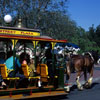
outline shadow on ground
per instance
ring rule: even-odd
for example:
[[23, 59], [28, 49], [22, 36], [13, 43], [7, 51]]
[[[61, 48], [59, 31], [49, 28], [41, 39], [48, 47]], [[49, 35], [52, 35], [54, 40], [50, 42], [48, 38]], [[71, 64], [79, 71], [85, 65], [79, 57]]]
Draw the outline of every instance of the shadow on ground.
[[[97, 85], [100, 85], [100, 83], [94, 82], [90, 88], [83, 88], [86, 89], [91, 89]], [[77, 85], [73, 85], [70, 90], [73, 91], [76, 89], [77, 89]]]

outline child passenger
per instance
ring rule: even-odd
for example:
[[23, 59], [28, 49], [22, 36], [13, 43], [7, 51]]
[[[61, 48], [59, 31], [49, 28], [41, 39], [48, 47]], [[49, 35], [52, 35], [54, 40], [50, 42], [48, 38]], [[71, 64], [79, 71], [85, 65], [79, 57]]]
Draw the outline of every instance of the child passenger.
[[36, 72], [34, 60], [34, 58], [31, 58], [30, 61], [29, 67], [30, 71], [30, 75], [28, 76], [34, 76]]

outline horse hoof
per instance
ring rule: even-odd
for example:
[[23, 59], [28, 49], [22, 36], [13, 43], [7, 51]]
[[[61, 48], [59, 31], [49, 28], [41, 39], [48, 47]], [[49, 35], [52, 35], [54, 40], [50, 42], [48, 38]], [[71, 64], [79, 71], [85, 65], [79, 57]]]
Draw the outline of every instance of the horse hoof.
[[71, 92], [70, 91], [70, 87], [68, 86], [67, 86], [65, 87], [64, 88], [67, 93]]
[[83, 91], [83, 89], [78, 89], [79, 91]]
[[77, 89], [80, 91], [84, 90], [83, 89], [83, 86], [81, 86]]
[[84, 88], [88, 89], [91, 88], [91, 83], [90, 85], [87, 81], [84, 85]]

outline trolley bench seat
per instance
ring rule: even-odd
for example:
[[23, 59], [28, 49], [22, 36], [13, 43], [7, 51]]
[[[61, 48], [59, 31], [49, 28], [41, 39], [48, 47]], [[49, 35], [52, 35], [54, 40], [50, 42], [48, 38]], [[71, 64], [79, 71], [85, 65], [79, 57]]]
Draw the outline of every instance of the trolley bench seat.
[[8, 77], [8, 75], [7, 68], [5, 64], [0, 64], [0, 73], [3, 79], [8, 80], [19, 80], [19, 77]]

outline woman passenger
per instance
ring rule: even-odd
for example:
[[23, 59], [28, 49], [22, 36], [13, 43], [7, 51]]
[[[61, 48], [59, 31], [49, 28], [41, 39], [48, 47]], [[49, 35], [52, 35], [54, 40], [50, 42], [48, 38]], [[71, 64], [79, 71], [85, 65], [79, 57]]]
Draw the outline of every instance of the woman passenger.
[[32, 57], [30, 60], [30, 55], [28, 53], [24, 52], [20, 55], [20, 63], [22, 64], [26, 64], [30, 67], [28, 68], [29, 70], [29, 74], [30, 72], [29, 76], [32, 76], [30, 77], [34, 76], [35, 69], [34, 60]]
[[23, 52], [22, 54], [21, 52], [20, 59], [20, 63], [23, 64], [27, 64], [27, 66], [30, 62], [30, 55], [25, 52]]
[[[24, 52], [20, 55], [20, 60], [21, 64], [27, 64], [28, 66], [29, 76], [32, 77], [36, 75], [37, 77], [38, 73], [37, 75], [35, 68], [34, 59], [32, 57], [30, 60], [30, 55], [28, 53]], [[37, 81], [38, 87], [41, 87], [41, 79], [38, 79], [38, 83]]]
[[[22, 88], [28, 86], [24, 84], [23, 86], [23, 82], [26, 81], [27, 83], [27, 81], [24, 75], [22, 74], [20, 74], [21, 69], [21, 65], [18, 58], [13, 56], [13, 51], [9, 51], [11, 52], [8, 52], [7, 59], [5, 62], [6, 68], [7, 66], [8, 73], [8, 77], [19, 77], [20, 78], [17, 84], [16, 83], [16, 88], [20, 88], [21, 87]], [[16, 63], [14, 63], [14, 62], [15, 62]], [[14, 65], [15, 64], [15, 67]]]

